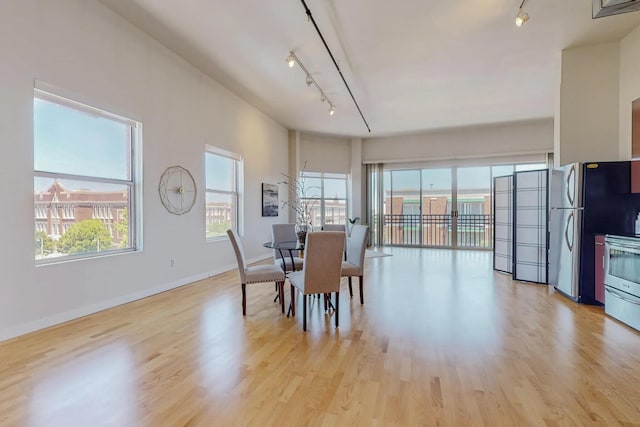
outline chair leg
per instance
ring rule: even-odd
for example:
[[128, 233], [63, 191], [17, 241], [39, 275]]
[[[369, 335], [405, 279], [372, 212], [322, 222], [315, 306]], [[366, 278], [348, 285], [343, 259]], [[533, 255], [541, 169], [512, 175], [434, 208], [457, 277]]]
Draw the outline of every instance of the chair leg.
[[338, 328], [339, 324], [339, 291], [334, 295], [336, 295], [335, 298], [336, 299], [335, 304], [335, 327]]
[[359, 276], [359, 281], [360, 299], [362, 305], [363, 303], [363, 275]]
[[284, 281], [281, 281], [277, 283], [278, 291], [279, 296], [281, 304], [281, 310], [284, 315], [285, 310], [284, 305]]
[[291, 289], [291, 298], [290, 302], [291, 306], [291, 315], [294, 316], [295, 316], [295, 290], [293, 285], [290, 285]]
[[241, 286], [242, 286], [242, 302], [243, 316], [247, 315], [246, 314], [246, 284], [243, 283]]
[[348, 282], [350, 294], [351, 297], [353, 297], [352, 284], [352, 277], [350, 276], [348, 276]]
[[303, 294], [303, 331], [306, 331], [307, 329], [307, 304], [306, 306], [307, 301], [306, 299], [307, 295], [305, 294]]

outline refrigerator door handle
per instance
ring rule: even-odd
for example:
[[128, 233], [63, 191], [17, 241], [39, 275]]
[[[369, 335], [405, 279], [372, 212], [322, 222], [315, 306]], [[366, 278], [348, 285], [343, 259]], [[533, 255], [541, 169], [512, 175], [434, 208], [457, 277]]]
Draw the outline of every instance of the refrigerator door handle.
[[574, 206], [575, 194], [575, 165], [572, 165], [566, 179], [566, 186], [567, 198], [569, 202], [572, 207]]
[[573, 248], [573, 237], [570, 242], [568, 234], [569, 230], [569, 226], [573, 227], [574, 216], [574, 212], [570, 213], [567, 219], [564, 236], [565, 237], [565, 241], [568, 249], [572, 252]]

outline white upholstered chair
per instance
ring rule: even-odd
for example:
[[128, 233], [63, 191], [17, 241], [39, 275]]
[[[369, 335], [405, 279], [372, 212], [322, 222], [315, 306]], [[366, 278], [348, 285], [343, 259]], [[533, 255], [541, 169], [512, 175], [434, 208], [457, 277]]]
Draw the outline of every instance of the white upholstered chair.
[[243, 315], [246, 315], [246, 284], [275, 282], [279, 293], [281, 304], [281, 309], [284, 314], [284, 301], [283, 288], [285, 279], [285, 275], [278, 265], [267, 265], [247, 266], [245, 258], [244, 251], [241, 240], [234, 230], [228, 229], [227, 233], [234, 249], [238, 264], [238, 268], [240, 276], [242, 291], [242, 305]]
[[[284, 251], [284, 252], [274, 249], [273, 253], [274, 259], [274, 263], [282, 268], [283, 271], [294, 271], [303, 269], [304, 260], [299, 255], [299, 251]], [[272, 224], [272, 241], [277, 242], [296, 241], [298, 238], [295, 229], [295, 224]], [[292, 256], [293, 258], [293, 266], [292, 263]]]
[[348, 234], [347, 233], [348, 230], [346, 224], [325, 224], [321, 227], [323, 231], [340, 231], [345, 232], [345, 242], [343, 250], [344, 250], [344, 258], [346, 261], [347, 238]]
[[347, 242], [347, 260], [342, 262], [342, 277], [348, 277], [350, 296], [353, 297], [352, 284], [352, 277], [356, 276], [359, 277], [360, 303], [363, 304], [363, 278], [365, 253], [368, 242], [368, 226], [362, 225], [354, 225], [352, 229], [351, 234]]
[[339, 298], [342, 252], [345, 236], [345, 232], [322, 231], [324, 232], [312, 232], [307, 234], [305, 246], [305, 262], [302, 270], [288, 274], [291, 287], [291, 306], [292, 314], [295, 315], [295, 288], [303, 294], [303, 331], [307, 330], [307, 295], [335, 293], [335, 326], [338, 327], [339, 321]]

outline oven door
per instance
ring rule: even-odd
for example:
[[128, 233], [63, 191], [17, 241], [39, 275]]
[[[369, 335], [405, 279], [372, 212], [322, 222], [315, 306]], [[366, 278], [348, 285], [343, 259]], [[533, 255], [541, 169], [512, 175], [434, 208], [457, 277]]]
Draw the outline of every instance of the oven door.
[[605, 284], [610, 287], [615, 288], [629, 294], [640, 297], [640, 239], [633, 240], [629, 239], [614, 238], [607, 236], [605, 241], [606, 245], [605, 270]]
[[605, 313], [630, 326], [637, 330], [640, 330], [640, 297], [629, 294], [606, 285], [605, 290]]

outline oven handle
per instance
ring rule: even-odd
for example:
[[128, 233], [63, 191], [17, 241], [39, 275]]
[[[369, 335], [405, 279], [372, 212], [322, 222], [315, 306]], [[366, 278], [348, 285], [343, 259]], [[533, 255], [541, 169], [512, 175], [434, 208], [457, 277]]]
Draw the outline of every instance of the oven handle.
[[622, 300], [626, 302], [631, 303], [636, 305], [640, 305], [640, 302], [629, 299], [625, 297], [617, 292], [613, 291], [607, 287], [605, 287], [605, 291]]
[[621, 249], [619, 248], [626, 249], [630, 249], [629, 253], [630, 252], [636, 253], [640, 253], [640, 246], [622, 245], [619, 243], [609, 243], [609, 247], [613, 249]]
[[622, 251], [638, 254], [640, 254], [640, 246], [634, 246], [617, 242], [609, 241], [605, 241], [606, 248], [613, 249], [624, 250]]

